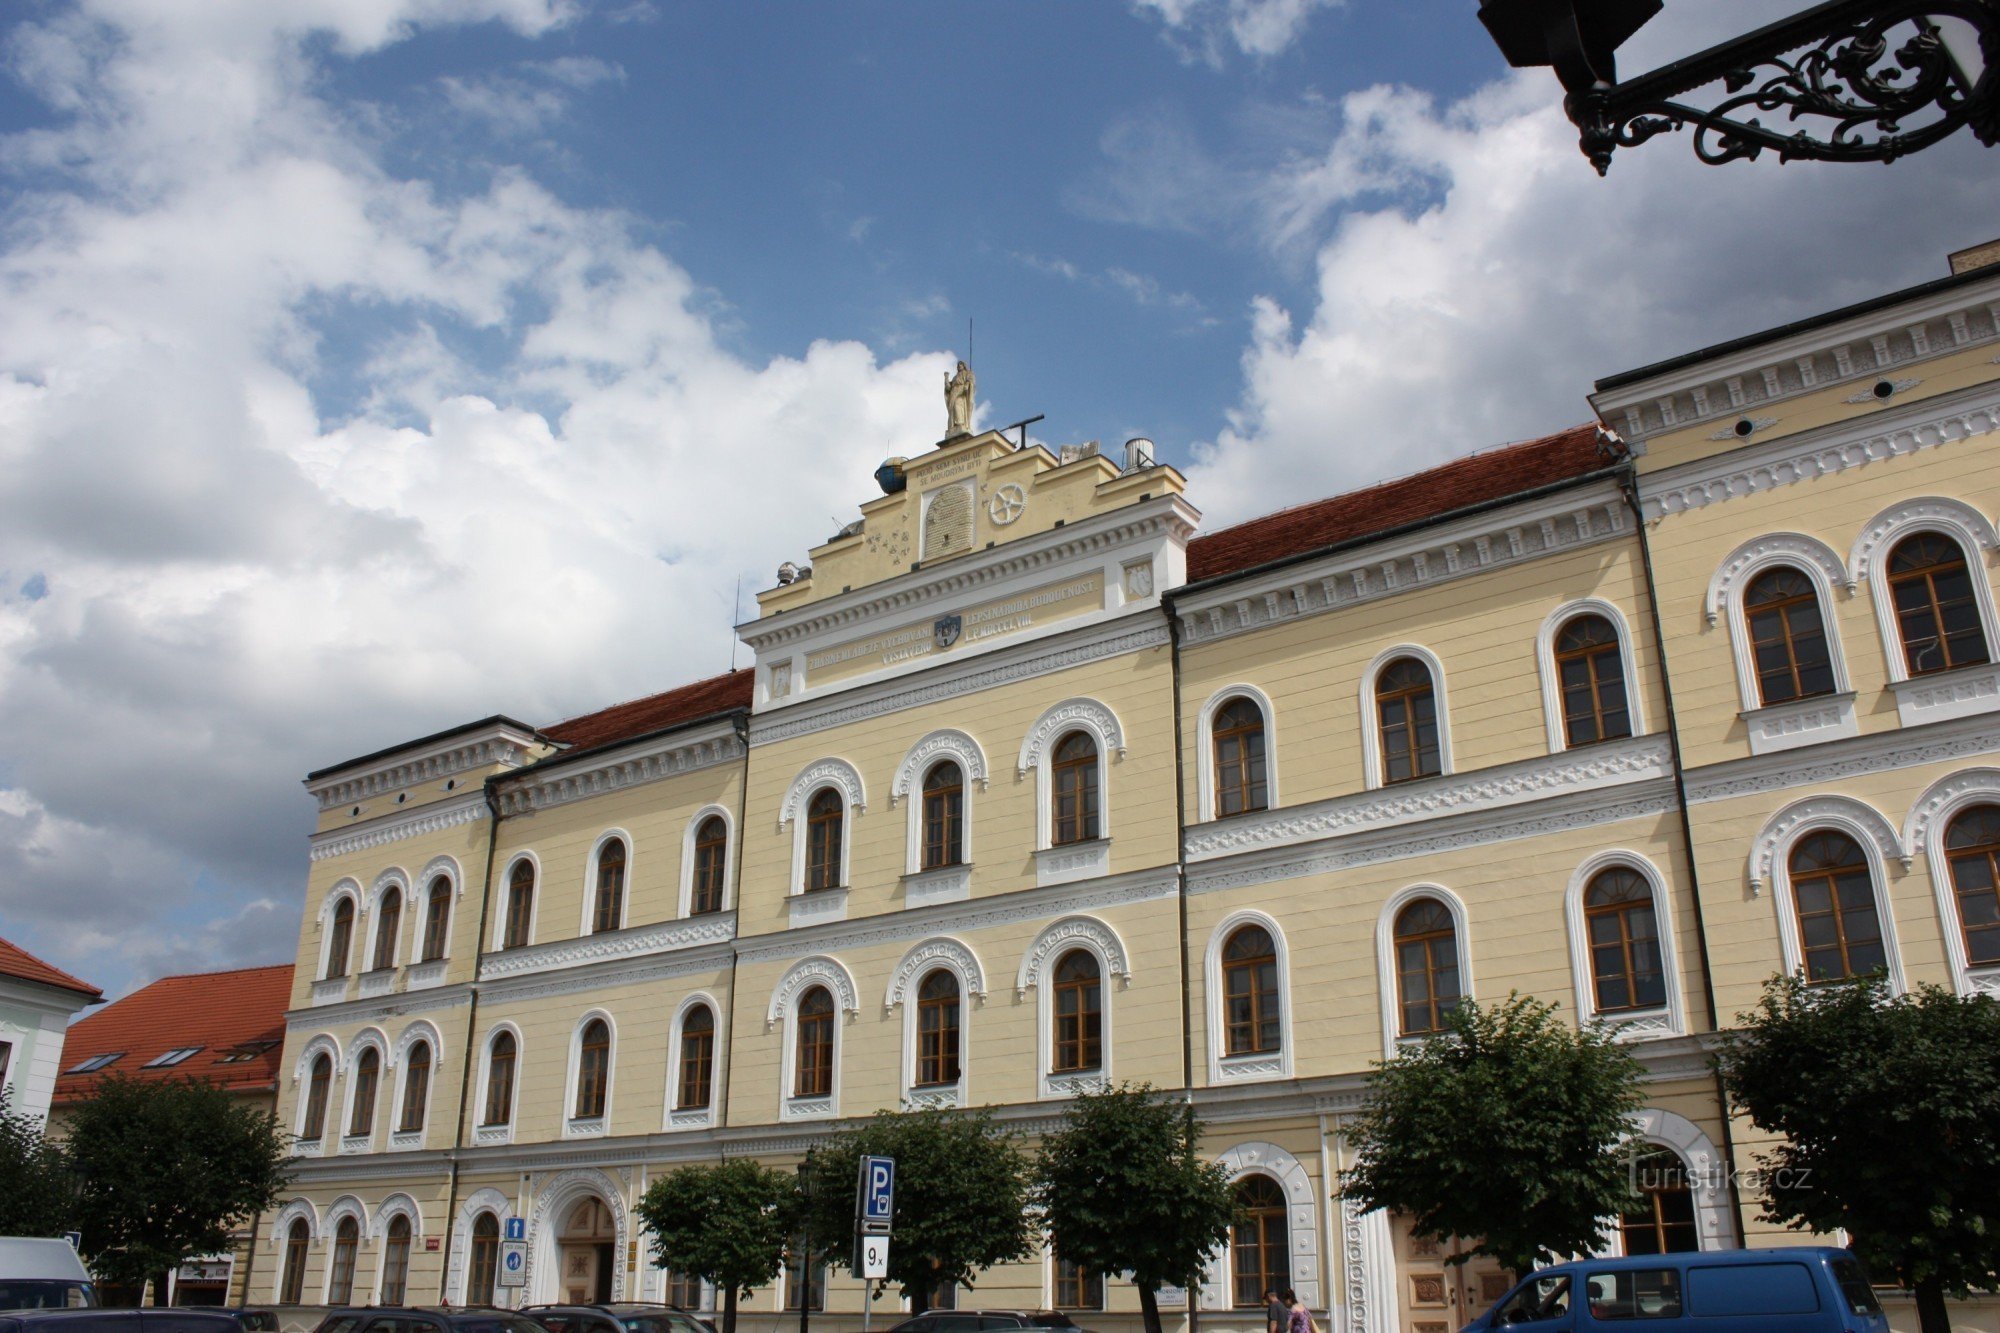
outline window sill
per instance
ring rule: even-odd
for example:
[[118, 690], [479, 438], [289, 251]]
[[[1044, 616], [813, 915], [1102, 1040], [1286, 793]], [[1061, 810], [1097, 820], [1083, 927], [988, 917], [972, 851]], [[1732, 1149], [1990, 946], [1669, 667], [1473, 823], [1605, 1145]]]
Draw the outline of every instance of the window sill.
[[1632, 1042], [1681, 1035], [1681, 1028], [1670, 1011], [1664, 1006], [1639, 1010], [1622, 1010], [1594, 1015], [1592, 1020], [1594, 1024], [1610, 1031], [1617, 1042]]
[[966, 1105], [962, 1078], [949, 1083], [917, 1085], [912, 1087], [903, 1099], [906, 1108], [915, 1110], [932, 1109], [954, 1109]]
[[789, 926], [794, 928], [846, 919], [849, 890], [843, 887], [805, 891], [792, 896], [789, 901]]
[[608, 1135], [608, 1117], [601, 1115], [589, 1117], [573, 1117], [566, 1121], [563, 1136], [567, 1139], [595, 1138]]
[[300, 1157], [319, 1156], [323, 1154], [323, 1140], [319, 1138], [303, 1139], [294, 1140], [292, 1155]]
[[423, 1129], [418, 1129], [398, 1131], [390, 1136], [388, 1147], [392, 1151], [409, 1151], [418, 1150], [423, 1147]]
[[491, 1146], [509, 1144], [512, 1139], [512, 1124], [484, 1125], [477, 1127], [474, 1133], [475, 1146]]
[[1101, 1092], [1109, 1086], [1107, 1076], [1102, 1069], [1054, 1072], [1046, 1074], [1043, 1079], [1043, 1097], [1048, 1098], [1070, 1098], [1089, 1093]]
[[1984, 994], [2000, 1000], [2000, 966], [1989, 964], [1983, 964], [1971, 968], [1965, 973], [1963, 990], [1969, 994]]
[[430, 988], [443, 984], [445, 980], [447, 964], [445, 959], [435, 959], [411, 966], [407, 971], [406, 988], [411, 991]]
[[671, 1130], [685, 1130], [709, 1127], [713, 1120], [713, 1111], [711, 1107], [691, 1107], [676, 1109], [670, 1112], [666, 1129]]
[[1242, 1082], [1266, 1080], [1287, 1077], [1285, 1053], [1281, 1050], [1249, 1053], [1222, 1057], [1217, 1061], [1216, 1074], [1217, 1082]]
[[1852, 691], [1817, 695], [1741, 712], [1738, 716], [1745, 722], [1752, 754], [1761, 755], [1852, 737], [1858, 734], [1856, 715], [1856, 696]]
[[780, 1119], [788, 1121], [831, 1118], [835, 1113], [834, 1098], [830, 1095], [801, 1097], [796, 1096], [785, 1098], [781, 1106]]
[[1052, 846], [1035, 852], [1037, 887], [1044, 887], [1069, 883], [1109, 874], [1109, 855], [1111, 841], [1108, 837], [1089, 841]]
[[1900, 721], [1906, 727], [2000, 710], [2000, 664], [1983, 664], [1918, 676], [1891, 683], [1888, 688], [1895, 697]]
[[341, 976], [323, 979], [312, 984], [310, 1002], [313, 1006], [338, 1002], [346, 998], [350, 977]]
[[914, 908], [963, 901], [970, 897], [971, 863], [954, 864], [904, 875], [902, 879], [906, 908]]
[[347, 1135], [340, 1140], [339, 1151], [340, 1155], [349, 1155], [365, 1153], [371, 1150], [374, 1136], [370, 1133]]
[[359, 980], [359, 995], [365, 999], [392, 993], [397, 989], [396, 985], [399, 975], [398, 969], [391, 967], [373, 970], [362, 974]]

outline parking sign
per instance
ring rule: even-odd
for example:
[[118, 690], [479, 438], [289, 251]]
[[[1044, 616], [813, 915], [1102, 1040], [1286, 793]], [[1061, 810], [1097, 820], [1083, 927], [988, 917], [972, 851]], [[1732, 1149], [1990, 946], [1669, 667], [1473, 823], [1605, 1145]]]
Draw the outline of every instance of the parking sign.
[[857, 1209], [858, 1228], [865, 1232], [885, 1234], [890, 1230], [893, 1219], [894, 1161], [887, 1157], [865, 1156], [860, 1161]]

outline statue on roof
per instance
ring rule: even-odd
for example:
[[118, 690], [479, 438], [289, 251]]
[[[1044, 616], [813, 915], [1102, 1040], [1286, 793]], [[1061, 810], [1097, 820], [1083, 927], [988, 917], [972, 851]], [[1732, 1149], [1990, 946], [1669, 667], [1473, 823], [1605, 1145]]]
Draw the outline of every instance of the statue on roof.
[[948, 420], [946, 440], [970, 434], [973, 413], [976, 379], [965, 360], [958, 360], [956, 374], [948, 375], [944, 389]]

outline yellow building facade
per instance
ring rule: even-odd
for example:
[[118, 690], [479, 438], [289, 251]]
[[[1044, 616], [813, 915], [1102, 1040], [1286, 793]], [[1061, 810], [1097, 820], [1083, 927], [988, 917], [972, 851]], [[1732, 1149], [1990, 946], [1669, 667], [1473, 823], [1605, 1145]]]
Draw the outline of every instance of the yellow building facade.
[[[1760, 1145], [1722, 1106], [1707, 1049], [1776, 971], [1834, 976], [1886, 966], [1895, 984], [2000, 990], [2000, 931], [1976, 871], [2000, 853], [2000, 634], [1991, 575], [2000, 484], [2000, 271], [1988, 268], [1599, 383], [1599, 423], [1206, 535], [1183, 478], [1136, 441], [1118, 458], [967, 433], [885, 466], [859, 520], [782, 571], [741, 633], [755, 667], [548, 727], [494, 717], [311, 775], [318, 805], [279, 1112], [300, 1145], [295, 1197], [263, 1222], [260, 1299], [300, 1304], [713, 1298], [651, 1265], [632, 1207], [661, 1170], [738, 1154], [788, 1166], [819, 1137], [882, 1108], [983, 1106], [1032, 1137], [1079, 1091], [1127, 1080], [1190, 1093], [1246, 1212], [1202, 1283], [1163, 1302], [1220, 1329], [1258, 1328], [1263, 1286], [1291, 1286], [1340, 1333], [1443, 1333], [1485, 1305], [1500, 1278], [1343, 1201], [1344, 1135], [1372, 1063], [1423, 1037], [1457, 998], [1534, 994], [1620, 1034], [1647, 1070], [1635, 1136], [1688, 1174], [1623, 1222], [1614, 1246], [1781, 1244], [1732, 1180]], [[1068, 1308], [1096, 1328], [1136, 1321], [1130, 1285], [1081, 1283], [1043, 1259], [986, 1273], [961, 1305]], [[745, 1304], [749, 1328], [776, 1327], [801, 1298], [787, 1277]], [[861, 1285], [834, 1274], [818, 1317], [858, 1325]], [[525, 1243], [521, 1286], [502, 1278], [499, 1256], [516, 1231]]]

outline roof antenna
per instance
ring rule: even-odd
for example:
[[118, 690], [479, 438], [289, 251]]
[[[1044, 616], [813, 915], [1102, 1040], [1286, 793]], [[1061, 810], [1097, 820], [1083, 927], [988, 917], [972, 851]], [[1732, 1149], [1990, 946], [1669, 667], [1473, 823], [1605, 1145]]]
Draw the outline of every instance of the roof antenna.
[[730, 609], [729, 623], [727, 627], [730, 644], [730, 655], [729, 670], [732, 674], [737, 669], [736, 662], [738, 639], [735, 627], [740, 604], [741, 572], [736, 576]]

